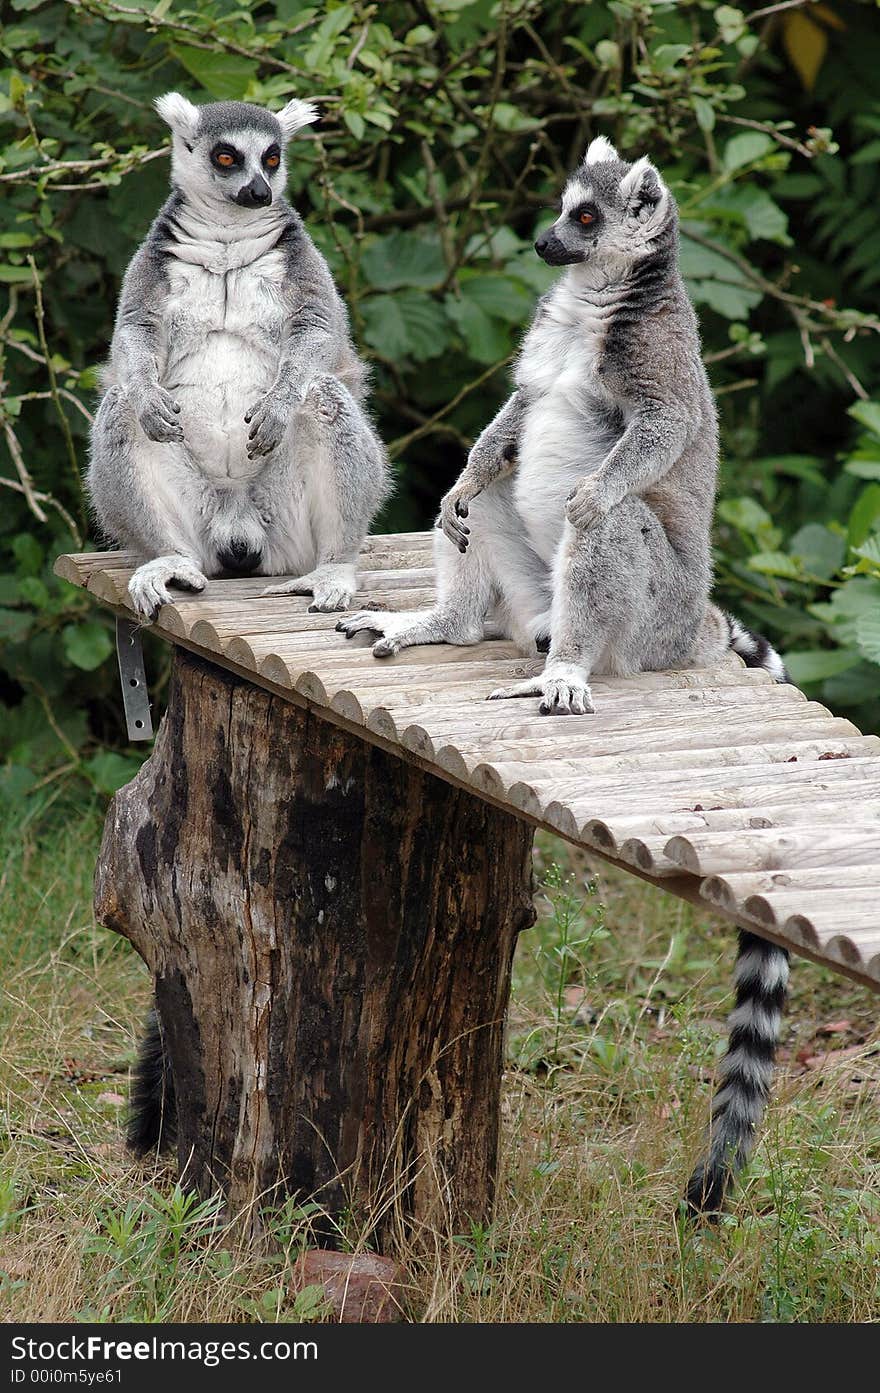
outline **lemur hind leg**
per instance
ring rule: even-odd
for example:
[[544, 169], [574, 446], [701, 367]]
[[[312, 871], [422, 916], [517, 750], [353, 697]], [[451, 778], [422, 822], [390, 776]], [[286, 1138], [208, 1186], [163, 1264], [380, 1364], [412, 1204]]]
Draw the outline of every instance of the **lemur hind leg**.
[[541, 714], [584, 714], [594, 711], [589, 679], [594, 670], [622, 674], [667, 666], [683, 661], [692, 648], [698, 616], [683, 569], [657, 516], [640, 498], [627, 497], [588, 528], [576, 530], [567, 522], [555, 567], [550, 651], [542, 675], [491, 694], [493, 699], [515, 696], [541, 696]]
[[98, 411], [92, 432], [92, 453], [87, 480], [89, 497], [108, 534], [122, 546], [153, 558], [136, 569], [127, 587], [134, 609], [143, 621], [152, 621], [162, 604], [170, 602], [169, 584], [193, 591], [203, 590], [211, 560], [205, 553], [200, 522], [206, 504], [204, 482], [188, 464], [181, 443], [148, 440], [122, 388], [114, 387], [105, 394]]
[[536, 643], [549, 627], [547, 617], [550, 601], [550, 577], [547, 568], [527, 543], [513, 505], [509, 478], [494, 483], [470, 502], [463, 545], [457, 546], [437, 527], [434, 538], [438, 599], [433, 609], [412, 612], [362, 611], [340, 622], [336, 627], [348, 637], [369, 630], [381, 636], [372, 648], [375, 657], [387, 657], [407, 647], [425, 644], [471, 645], [482, 640], [487, 613], [496, 604], [502, 625], [528, 655], [537, 653]]
[[[313, 377], [292, 420], [291, 429], [278, 454], [286, 450], [286, 466], [273, 472], [271, 486], [261, 492], [260, 509], [271, 519], [265, 562], [261, 568], [267, 575], [301, 567], [307, 555], [308, 572], [264, 590], [266, 595], [313, 595], [312, 612], [332, 612], [347, 608], [356, 589], [356, 560], [372, 518], [387, 493], [387, 462], [384, 448], [365, 412], [345, 385], [330, 373]], [[304, 499], [308, 499], [308, 540], [303, 538], [302, 514]]]

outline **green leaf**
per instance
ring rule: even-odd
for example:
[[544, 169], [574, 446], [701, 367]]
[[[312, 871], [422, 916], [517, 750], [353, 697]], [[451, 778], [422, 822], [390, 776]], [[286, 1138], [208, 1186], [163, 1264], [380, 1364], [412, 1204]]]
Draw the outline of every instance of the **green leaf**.
[[344, 110], [342, 114], [347, 127], [356, 140], [362, 139], [366, 131], [366, 123], [362, 115], [356, 111], [348, 110]]
[[520, 107], [507, 102], [497, 102], [492, 112], [492, 123], [499, 129], [506, 132], [524, 132], [533, 130], [541, 126], [540, 120], [526, 115]]
[[0, 265], [0, 282], [7, 284], [17, 284], [32, 283], [32, 274], [30, 268], [26, 266]]
[[880, 403], [871, 401], [860, 401], [855, 403], [848, 408], [848, 414], [874, 434], [880, 437]]
[[866, 561], [870, 562], [875, 567], [880, 568], [880, 535], [875, 533], [869, 536], [862, 545], [852, 548], [854, 554]]
[[0, 800], [5, 808], [9, 808], [12, 804], [23, 799], [33, 788], [37, 780], [36, 774], [29, 768], [15, 764], [7, 764], [0, 768]]
[[819, 682], [852, 668], [859, 660], [859, 653], [846, 649], [827, 650], [785, 651], [785, 664], [794, 683], [799, 686]]
[[711, 103], [701, 96], [693, 96], [691, 100], [699, 128], [706, 132], [713, 131], [715, 124], [715, 110]]
[[430, 234], [395, 231], [374, 241], [365, 248], [361, 257], [361, 270], [368, 283], [379, 290], [391, 290], [406, 287], [432, 288], [440, 284], [447, 273], [439, 238]]
[[859, 478], [874, 480], [880, 480], [880, 460], [867, 458], [861, 458], [857, 456], [848, 460], [844, 466], [845, 472]]
[[19, 574], [35, 576], [40, 572], [45, 562], [45, 552], [35, 537], [29, 533], [20, 533], [12, 540], [11, 549], [18, 565]]
[[789, 579], [798, 579], [801, 575], [801, 568], [790, 556], [780, 552], [762, 552], [750, 556], [747, 563], [750, 569], [759, 573]]
[[529, 320], [534, 306], [533, 296], [516, 280], [501, 274], [462, 275], [460, 283], [463, 296], [479, 306], [487, 315], [516, 324], [523, 324]]
[[760, 132], [745, 131], [731, 138], [726, 144], [723, 157], [723, 167], [728, 172], [733, 172], [761, 158], [773, 149], [774, 143], [770, 136]]
[[443, 308], [429, 296], [414, 290], [404, 290], [396, 294], [381, 294], [370, 296], [362, 302], [365, 341], [384, 358], [392, 361], [402, 358], [411, 358], [417, 362], [426, 361], [440, 356], [446, 349], [448, 342], [448, 331]]
[[680, 253], [681, 267], [693, 300], [697, 303], [704, 303], [728, 319], [745, 319], [749, 313], [762, 299], [762, 292], [752, 287], [739, 268], [721, 254], [690, 239], [685, 228]]
[[92, 620], [65, 626], [62, 632], [62, 646], [68, 661], [81, 670], [92, 671], [101, 665], [111, 654], [113, 646], [109, 631], [101, 624]]
[[755, 460], [755, 465], [771, 472], [807, 480], [825, 488], [826, 481], [822, 472], [822, 460], [816, 456], [788, 454], [789, 455], [768, 456]]
[[848, 520], [847, 541], [851, 547], [861, 546], [880, 518], [880, 484], [871, 483], [863, 490], [852, 509]]
[[[870, 613], [859, 618], [856, 624], [856, 641], [862, 655], [875, 663], [880, 664], [880, 612]], [[878, 687], [880, 687], [880, 677], [878, 677]]]
[[692, 52], [691, 46], [686, 44], [662, 44], [651, 54], [654, 67], [660, 72], [670, 72], [682, 58]]
[[737, 8], [727, 5], [723, 5], [714, 10], [714, 17], [724, 43], [731, 44], [735, 42], [742, 36], [746, 26], [746, 22], [742, 12]]
[[790, 539], [788, 548], [790, 555], [802, 563], [803, 569], [823, 579], [831, 577], [841, 567], [846, 551], [845, 539], [819, 523], [810, 523], [801, 528]]
[[716, 511], [721, 518], [751, 536], [757, 536], [773, 526], [771, 517], [762, 506], [749, 497], [721, 500]]
[[83, 767], [97, 789], [101, 792], [112, 794], [135, 777], [141, 766], [141, 761], [131, 757], [127, 757], [112, 751], [101, 751], [84, 762]]
[[742, 184], [719, 191], [705, 206], [707, 211], [718, 210], [742, 220], [751, 240], [770, 240], [782, 245], [791, 245], [791, 239], [788, 234], [788, 218], [786, 214], [765, 190], [752, 185]]
[[170, 51], [177, 60], [215, 100], [242, 100], [250, 81], [257, 76], [257, 62], [235, 54], [197, 49], [180, 44], [171, 46]]
[[449, 296], [446, 301], [447, 314], [456, 326], [467, 347], [469, 354], [476, 362], [489, 365], [497, 362], [507, 356], [510, 346], [508, 333], [476, 303], [468, 299]]
[[33, 625], [33, 616], [25, 611], [0, 608], [0, 641], [19, 643], [27, 636]]
[[863, 616], [880, 612], [880, 580], [859, 576], [849, 580], [835, 590], [829, 602], [807, 606], [810, 613], [832, 627], [836, 639], [846, 645], [856, 642], [856, 624]]

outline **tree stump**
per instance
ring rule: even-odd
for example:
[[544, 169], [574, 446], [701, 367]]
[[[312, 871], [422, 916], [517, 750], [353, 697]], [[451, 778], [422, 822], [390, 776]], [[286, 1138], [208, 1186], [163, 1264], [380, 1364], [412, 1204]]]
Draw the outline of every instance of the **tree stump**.
[[515, 936], [533, 922], [530, 858], [533, 830], [520, 820], [251, 683], [177, 648], [167, 708], [150, 760], [110, 804], [96, 877], [98, 920], [128, 938], [154, 974], [158, 1009], [175, 1084], [180, 1174], [201, 1193], [225, 1191], [230, 1214], [286, 1193], [314, 1199], [333, 1216], [347, 1209], [379, 1217], [373, 1232], [388, 1232], [394, 1210], [427, 1225], [484, 1221], [490, 1212], [497, 1155], [504, 1024]]

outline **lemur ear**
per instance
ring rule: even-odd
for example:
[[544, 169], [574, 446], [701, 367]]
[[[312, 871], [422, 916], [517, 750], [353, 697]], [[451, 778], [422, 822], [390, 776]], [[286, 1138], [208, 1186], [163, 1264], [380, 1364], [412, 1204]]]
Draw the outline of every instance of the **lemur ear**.
[[584, 159], [585, 164], [592, 164], [619, 159], [618, 152], [610, 141], [605, 136], [599, 136], [592, 140], [587, 149]]
[[281, 125], [283, 133], [286, 139], [291, 139], [300, 129], [317, 121], [319, 117], [318, 108], [311, 102], [298, 99], [291, 99], [276, 115]]
[[173, 132], [187, 141], [192, 141], [195, 137], [199, 116], [199, 109], [179, 92], [169, 92], [156, 99], [155, 106], [160, 117], [169, 125]]
[[636, 161], [621, 181], [620, 191], [628, 213], [633, 216], [646, 216], [665, 209], [669, 196], [668, 191], [660, 175], [646, 155]]

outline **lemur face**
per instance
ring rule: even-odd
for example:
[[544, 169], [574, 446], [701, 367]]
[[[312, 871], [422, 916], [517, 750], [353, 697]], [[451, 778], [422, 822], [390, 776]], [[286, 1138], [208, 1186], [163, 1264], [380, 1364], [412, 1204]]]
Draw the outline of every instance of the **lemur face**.
[[318, 118], [311, 103], [293, 100], [276, 115], [263, 108], [241, 102], [218, 102], [197, 108], [178, 93], [168, 93], [157, 101], [157, 108], [174, 132], [172, 182], [185, 194], [228, 210], [230, 205], [251, 210], [267, 209], [283, 191], [286, 183], [285, 147], [294, 132]]
[[632, 263], [651, 253], [653, 242], [668, 224], [674, 206], [670, 195], [657, 171], [645, 156], [631, 165], [620, 159], [612, 145], [602, 136], [591, 142], [582, 164], [568, 180], [560, 202], [560, 214], [555, 223], [536, 240], [535, 248], [544, 261], [553, 267], [589, 262]]

